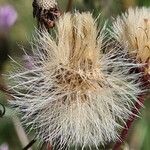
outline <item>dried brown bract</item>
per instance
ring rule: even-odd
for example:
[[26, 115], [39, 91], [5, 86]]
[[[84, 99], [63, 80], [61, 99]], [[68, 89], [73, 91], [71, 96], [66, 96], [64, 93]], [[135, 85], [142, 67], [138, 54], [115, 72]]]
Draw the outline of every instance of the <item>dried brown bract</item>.
[[55, 26], [55, 22], [56, 20], [60, 15], [61, 14], [59, 9], [57, 5], [57, 2], [55, 0], [51, 1], [51, 0], [50, 1], [46, 0], [34, 0], [33, 3], [33, 14], [34, 18], [37, 18], [38, 26], [40, 28], [46, 28], [47, 30]]

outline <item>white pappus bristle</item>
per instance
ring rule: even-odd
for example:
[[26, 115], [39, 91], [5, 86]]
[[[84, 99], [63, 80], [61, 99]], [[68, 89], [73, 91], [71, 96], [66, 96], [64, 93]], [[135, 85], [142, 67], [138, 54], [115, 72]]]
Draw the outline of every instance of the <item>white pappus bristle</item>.
[[120, 16], [114, 21], [112, 29], [113, 31], [113, 37], [115, 37], [125, 48], [127, 45], [128, 50], [131, 55], [136, 57], [137, 61], [142, 62], [143, 64], [147, 63], [148, 65], [146, 66], [149, 66], [145, 69], [146, 73], [150, 74], [150, 59], [149, 61], [150, 55], [150, 8], [145, 8], [147, 7], [138, 8], [129, 8], [127, 12], [126, 12]]
[[58, 144], [60, 149], [64, 147], [67, 149], [72, 146], [78, 147], [78, 146], [91, 148], [92, 146], [98, 149], [98, 145], [102, 145], [107, 142], [114, 141], [118, 138], [118, 131], [132, 112], [130, 111], [134, 107], [134, 102], [139, 100], [137, 98], [140, 92], [139, 85], [136, 81], [138, 80], [138, 74], [131, 74], [129, 73], [136, 65], [127, 60], [123, 55], [115, 53], [115, 50], [107, 54], [102, 54], [102, 48], [103, 34], [98, 32], [95, 21], [90, 13], [80, 13], [76, 12], [75, 14], [68, 13], [61, 16], [57, 24], [56, 38], [52, 38], [47, 31], [37, 32], [38, 35], [35, 43], [33, 46], [33, 68], [18, 72], [14, 75], [11, 75], [11, 79], [15, 81], [17, 84], [11, 87], [17, 95], [13, 95], [15, 100], [10, 102], [15, 106], [16, 106], [23, 115], [23, 123], [30, 127], [30, 129], [36, 129], [36, 137], [52, 144], [53, 146]]

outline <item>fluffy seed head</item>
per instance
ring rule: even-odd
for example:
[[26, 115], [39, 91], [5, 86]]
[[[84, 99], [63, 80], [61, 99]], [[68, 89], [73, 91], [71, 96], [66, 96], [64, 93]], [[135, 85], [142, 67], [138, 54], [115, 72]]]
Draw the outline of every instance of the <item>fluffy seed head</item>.
[[113, 29], [115, 34], [115, 38], [122, 44], [125, 46], [127, 46], [130, 53], [131, 54], [135, 56], [138, 61], [140, 61], [145, 64], [146, 63], [148, 64], [145, 70], [146, 74], [149, 74], [150, 76], [150, 9], [148, 8], [144, 8], [144, 7], [142, 8], [134, 8], [136, 9], [131, 8], [125, 13], [121, 16], [118, 17], [113, 24]]
[[56, 0], [36, 0], [39, 7], [43, 8], [41, 9], [49, 10], [50, 8], [54, 8], [57, 4]]
[[10, 102], [15, 106], [23, 113], [23, 122], [31, 128], [29, 129], [36, 129], [37, 133], [36, 134], [37, 137], [54, 145], [58, 145], [62, 148], [65, 147], [66, 149], [74, 145], [75, 147], [82, 146], [83, 150], [87, 145], [90, 149], [93, 145], [97, 150], [99, 145], [108, 142], [116, 140], [118, 137], [118, 129], [120, 129], [121, 125], [129, 116], [140, 91], [136, 83], [138, 76], [137, 74], [129, 74], [129, 71], [136, 66], [131, 63], [120, 54], [116, 53], [102, 54], [102, 45], [103, 37], [101, 32], [99, 33], [97, 29], [96, 24], [90, 13], [81, 13], [76, 12], [75, 14], [68, 13], [63, 15], [57, 24], [57, 30], [55, 39], [51, 37], [48, 32], [39, 33], [34, 46], [33, 44], [33, 54], [32, 58], [34, 64], [32, 69], [26, 69], [10, 77], [17, 83], [12, 88], [16, 93], [14, 96], [15, 100]]

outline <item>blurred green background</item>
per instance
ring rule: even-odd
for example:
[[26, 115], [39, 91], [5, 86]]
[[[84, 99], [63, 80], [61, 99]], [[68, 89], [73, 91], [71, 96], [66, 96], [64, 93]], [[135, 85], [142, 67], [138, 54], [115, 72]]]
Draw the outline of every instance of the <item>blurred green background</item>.
[[[5, 4], [9, 4], [13, 6], [16, 10], [18, 14], [18, 18], [16, 23], [11, 28], [7, 33], [6, 38], [9, 49], [9, 55], [14, 58], [15, 58], [22, 63], [22, 51], [20, 47], [23, 46], [28, 50], [30, 49], [29, 42], [34, 32], [36, 25], [35, 19], [33, 19], [32, 12], [32, 0], [0, 0], [0, 6]], [[7, 100], [7, 96], [2, 92], [0, 92], [0, 102], [7, 106], [5, 117], [0, 118], [0, 150], [8, 150], [7, 147], [8, 146], [10, 150], [21, 150], [24, 145], [34, 138], [32, 134], [28, 135], [28, 139], [24, 134], [24, 132], [19, 122], [15, 116], [15, 112], [8, 108]], [[84, 11], [90, 10], [96, 18], [101, 12], [101, 21], [102, 23], [107, 19], [111, 20], [112, 18], [125, 11], [128, 7], [135, 6], [145, 6], [150, 7], [150, 0], [73, 0], [73, 8], [77, 10]], [[125, 145], [126, 150], [130, 149], [131, 150], [150, 150], [150, 99], [147, 99], [145, 103], [145, 108], [141, 112], [142, 117], [136, 120], [133, 127], [130, 131], [127, 142]], [[4, 63], [3, 69], [0, 73], [4, 74], [11, 70], [12, 70], [9, 59]], [[60, 4], [59, 6], [65, 11], [67, 6], [68, 0], [58, 0]], [[37, 150], [38, 143], [33, 146], [32, 150]], [[5, 84], [4, 79], [0, 76], [0, 82]], [[0, 36], [3, 36], [3, 33], [0, 33]], [[0, 62], [2, 59], [0, 57]]]

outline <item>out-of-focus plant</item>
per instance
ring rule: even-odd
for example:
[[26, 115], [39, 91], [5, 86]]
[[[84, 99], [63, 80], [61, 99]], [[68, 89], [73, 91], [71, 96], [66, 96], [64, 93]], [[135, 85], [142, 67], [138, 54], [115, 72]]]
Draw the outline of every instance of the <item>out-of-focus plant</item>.
[[7, 144], [4, 144], [0, 145], [0, 150], [9, 150], [9, 146]]
[[7, 32], [15, 23], [17, 19], [17, 15], [18, 16], [16, 11], [14, 7], [10, 5], [3, 5], [5, 6], [0, 6], [0, 31], [3, 32], [1, 31]]
[[3, 5], [1, 6], [0, 7], [0, 71], [1, 71], [4, 65], [4, 63], [8, 56], [9, 48], [9, 31], [11, 28], [15, 23], [17, 19], [17, 15], [18, 16], [16, 11], [14, 7], [10, 5]]

